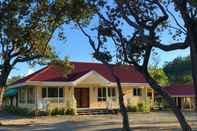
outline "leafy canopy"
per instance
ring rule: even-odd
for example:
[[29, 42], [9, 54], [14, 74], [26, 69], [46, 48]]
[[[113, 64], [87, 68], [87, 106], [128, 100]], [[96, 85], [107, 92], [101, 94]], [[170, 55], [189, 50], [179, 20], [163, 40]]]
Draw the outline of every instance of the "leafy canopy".
[[188, 83], [192, 82], [192, 78], [191, 63], [190, 56], [186, 56], [188, 57], [178, 57], [172, 61], [171, 62], [167, 62], [164, 66], [165, 67], [163, 67], [166, 74], [169, 77], [170, 83], [179, 83], [181, 84]]
[[[0, 2], [0, 62], [0, 82], [4, 84], [10, 72], [14, 67], [17, 63], [26, 62], [33, 64], [37, 63], [41, 64], [56, 57], [55, 53], [53, 48], [48, 44], [57, 28], [61, 27], [64, 24], [68, 24], [72, 20], [80, 21], [82, 23], [86, 23], [91, 15], [92, 9], [88, 8], [84, 0], [24, 0], [4, 0]], [[61, 38], [64, 38], [64, 35], [60, 29], [59, 33]]]

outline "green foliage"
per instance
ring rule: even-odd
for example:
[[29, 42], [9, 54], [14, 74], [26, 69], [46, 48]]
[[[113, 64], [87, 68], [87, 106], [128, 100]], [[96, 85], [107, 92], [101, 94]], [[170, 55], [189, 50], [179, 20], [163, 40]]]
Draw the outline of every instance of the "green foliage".
[[157, 81], [157, 84], [158, 82], [161, 86], [165, 86], [169, 84], [169, 80], [166, 74], [163, 69], [154, 67], [150, 67], [149, 70], [149, 72], [153, 79]]
[[143, 102], [143, 112], [150, 112], [151, 111], [150, 100], [151, 99], [145, 99]]
[[144, 104], [142, 103], [138, 103], [137, 108], [139, 112], [143, 112], [144, 110]]
[[170, 83], [179, 83], [181, 84], [188, 83], [192, 82], [192, 76], [191, 63], [190, 56], [186, 56], [188, 57], [179, 57], [170, 62], [169, 62], [165, 64], [163, 70], [164, 68], [164, 71], [168, 77], [170, 81]]
[[137, 112], [137, 106], [128, 105], [127, 107], [127, 111], [130, 112]]
[[[92, 14], [93, 9], [86, 4], [84, 0], [40, 0], [36, 1], [32, 0], [8, 0], [10, 1], [4, 0], [0, 2], [0, 48], [0, 71], [3, 78], [1, 78], [2, 81], [0, 82], [1, 86], [5, 86], [8, 76], [10, 72], [14, 67], [18, 63], [26, 62], [32, 65], [37, 64], [45, 64], [52, 59], [57, 57], [52, 47], [49, 43], [55, 31], [59, 34], [60, 39], [64, 39], [65, 37], [61, 28], [63, 24], [69, 24], [70, 21], [75, 20], [80, 22], [84, 24], [88, 22]], [[56, 29], [59, 28], [59, 30]]]
[[49, 110], [48, 111], [49, 115], [53, 116], [60, 115], [75, 115], [75, 110], [72, 108], [65, 108], [67, 109], [63, 108], [54, 108]]
[[49, 113], [49, 115], [54, 116], [54, 115], [58, 115], [58, 108], [54, 108], [48, 111]]
[[72, 108], [67, 108], [64, 113], [66, 115], [75, 115], [75, 110]]
[[8, 85], [22, 78], [22, 76], [17, 75], [19, 76], [14, 76], [8, 79], [7, 81], [7, 85]]
[[137, 110], [137, 106], [133, 106], [130, 99], [128, 99], [127, 102], [127, 111], [130, 112], [136, 112]]
[[7, 105], [9, 106], [4, 106], [3, 109], [4, 110], [10, 113], [12, 113], [23, 116], [31, 116], [32, 114], [33, 113], [26, 108], [22, 108], [14, 106]]
[[70, 64], [70, 63], [67, 58], [66, 56], [64, 59], [65, 60], [57, 59], [53, 59], [49, 64], [55, 65], [60, 67], [64, 70], [65, 74], [69, 74], [74, 68], [74, 66]]
[[111, 52], [106, 51], [104, 52], [95, 52], [93, 55], [94, 58], [101, 61], [106, 62], [111, 62], [112, 61], [112, 57], [110, 53]]

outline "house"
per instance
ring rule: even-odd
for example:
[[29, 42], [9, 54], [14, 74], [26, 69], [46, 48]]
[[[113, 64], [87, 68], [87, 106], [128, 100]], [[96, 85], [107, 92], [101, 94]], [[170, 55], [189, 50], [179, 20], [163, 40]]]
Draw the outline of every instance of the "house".
[[192, 111], [195, 110], [195, 104], [194, 100], [195, 102], [194, 96], [195, 98], [194, 89], [194, 88], [192, 84], [178, 84], [174, 85], [171, 85], [164, 88], [168, 93], [174, 100], [179, 108], [183, 110], [188, 110]]
[[[116, 82], [112, 76], [110, 71], [105, 65], [97, 63], [71, 62], [74, 67], [73, 71], [66, 76], [62, 68], [55, 65], [50, 65], [41, 69], [36, 72], [25, 77], [15, 82], [8, 87], [8, 89], [17, 89], [18, 98], [17, 103], [18, 107], [27, 108], [31, 110], [44, 110], [53, 108], [57, 107], [60, 108], [64, 108], [85, 109], [119, 109], [118, 94], [118, 90], [116, 84]], [[132, 66], [128, 66], [112, 65], [115, 73], [120, 78], [124, 96], [124, 100], [125, 104], [131, 103], [132, 105], [136, 105], [146, 100], [150, 101], [151, 105], [153, 104], [154, 96], [154, 92], [141, 74]]]

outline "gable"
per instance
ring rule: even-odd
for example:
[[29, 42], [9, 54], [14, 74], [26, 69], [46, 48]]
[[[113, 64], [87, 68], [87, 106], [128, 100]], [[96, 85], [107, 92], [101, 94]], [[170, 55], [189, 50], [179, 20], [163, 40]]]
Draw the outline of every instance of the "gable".
[[73, 82], [77, 85], [105, 85], [110, 84], [110, 81], [109, 81], [101, 75], [95, 71], [91, 71], [89, 72], [76, 80]]

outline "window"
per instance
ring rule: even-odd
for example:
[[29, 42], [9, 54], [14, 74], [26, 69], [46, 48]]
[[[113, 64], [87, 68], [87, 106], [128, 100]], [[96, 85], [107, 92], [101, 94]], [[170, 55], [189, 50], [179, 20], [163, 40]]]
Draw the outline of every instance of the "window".
[[22, 103], [26, 103], [26, 88], [19, 88], [19, 102]]
[[116, 96], [115, 89], [116, 88], [108, 88], [108, 97], [115, 97]]
[[[98, 93], [97, 100], [100, 101], [106, 101], [107, 98], [106, 98], [108, 94], [108, 98], [109, 97], [115, 97], [116, 95], [115, 88], [98, 88]], [[106, 91], [106, 89], [107, 89], [107, 90]], [[107, 92], [108, 90], [108, 93]]]
[[27, 87], [27, 103], [30, 104], [34, 104], [35, 102], [35, 89], [33, 87], [29, 87], [28, 89]]
[[47, 93], [46, 88], [42, 88], [42, 98], [43, 98], [47, 97]]
[[142, 94], [142, 89], [140, 88], [134, 88], [133, 91], [133, 96], [141, 96]]
[[42, 98], [51, 97], [51, 98], [56, 97], [63, 97], [63, 88], [48, 87], [47, 87], [46, 88], [42, 88]]
[[58, 88], [48, 88], [48, 97], [58, 97]]
[[98, 88], [98, 95], [97, 100], [100, 101], [106, 101], [106, 88]]

